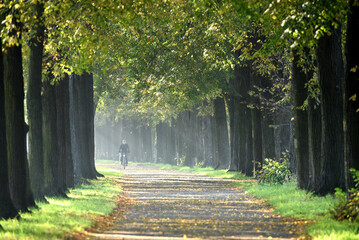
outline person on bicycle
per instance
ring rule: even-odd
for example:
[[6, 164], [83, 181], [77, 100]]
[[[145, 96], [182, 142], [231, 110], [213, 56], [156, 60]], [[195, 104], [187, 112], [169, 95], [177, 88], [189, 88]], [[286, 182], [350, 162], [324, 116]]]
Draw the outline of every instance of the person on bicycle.
[[129, 146], [126, 142], [126, 140], [123, 140], [121, 146], [120, 144], [119, 152], [121, 155], [121, 164], [122, 162], [124, 157], [125, 157], [126, 165], [127, 163], [127, 154], [131, 151], [129, 150]]

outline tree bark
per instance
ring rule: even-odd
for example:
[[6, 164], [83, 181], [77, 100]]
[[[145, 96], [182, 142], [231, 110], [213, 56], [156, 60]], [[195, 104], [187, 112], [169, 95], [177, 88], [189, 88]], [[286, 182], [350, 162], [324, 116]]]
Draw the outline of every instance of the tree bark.
[[48, 196], [57, 195], [61, 196], [65, 196], [65, 189], [61, 181], [62, 176], [59, 170], [60, 161], [59, 146], [57, 126], [57, 116], [56, 95], [55, 86], [51, 84], [52, 76], [50, 75], [47, 80], [43, 82], [43, 95], [42, 99], [43, 109], [43, 127], [44, 159], [45, 193]]
[[293, 75], [292, 82], [294, 99], [293, 103], [294, 113], [294, 123], [295, 141], [296, 165], [297, 172], [296, 173], [298, 181], [297, 182], [297, 186], [302, 189], [309, 189], [309, 182], [310, 184], [309, 175], [309, 160], [308, 129], [308, 117], [307, 110], [303, 110], [302, 107], [308, 95], [306, 90], [305, 85], [308, 81], [307, 76], [300, 66], [298, 66], [300, 58], [299, 54], [297, 50], [293, 50], [293, 58], [292, 69]]
[[203, 144], [204, 148], [203, 151], [203, 155], [204, 167], [208, 167], [212, 166], [212, 157], [213, 159], [212, 152], [213, 145], [212, 142], [212, 138], [211, 123], [210, 116], [205, 116], [203, 119], [202, 129], [203, 135]]
[[[263, 163], [263, 158], [262, 125], [262, 114], [260, 108], [260, 100], [259, 98], [255, 96], [251, 96], [251, 104], [253, 105], [253, 109], [251, 110], [252, 128], [253, 150], [253, 158], [255, 169], [255, 171], [261, 170], [260, 169]], [[260, 84], [261, 85], [260, 77], [257, 75], [252, 71], [251, 76], [251, 88], [253, 89], [254, 86], [261, 87]]]
[[214, 114], [216, 126], [217, 141], [218, 147], [218, 153], [219, 159], [218, 166], [215, 167], [221, 169], [226, 169], [229, 167], [230, 161], [230, 155], [229, 140], [228, 133], [227, 120], [225, 107], [225, 102], [223, 97], [217, 97], [214, 101]]
[[81, 167], [80, 160], [81, 155], [80, 157], [79, 145], [77, 136], [78, 126], [78, 117], [77, 96], [75, 92], [75, 87], [74, 87], [76, 79], [79, 77], [73, 73], [69, 77], [69, 109], [70, 113], [69, 115], [70, 121], [71, 143], [72, 154], [74, 173], [74, 179], [75, 185], [79, 183], [81, 178], [83, 177]]
[[[24, 83], [23, 76], [21, 44], [13, 45], [14, 46], [5, 47], [4, 68], [5, 109], [6, 123], [6, 128], [7, 148], [9, 168], [9, 182], [12, 199], [16, 209], [23, 211], [26, 211], [28, 206], [35, 205], [30, 186], [29, 177], [29, 173], [26, 149], [26, 131], [24, 115]], [[13, 23], [17, 29], [10, 33], [11, 37], [17, 38], [17, 31], [21, 32], [21, 27], [16, 17], [16, 12], [13, 16]]]
[[[2, 218], [6, 219], [11, 218], [16, 216], [17, 212], [12, 202], [10, 192], [9, 186], [7, 154], [6, 128], [5, 113], [5, 107], [4, 76], [3, 60], [2, 51], [2, 40], [0, 36], [0, 190], [1, 188], [0, 195], [0, 219]], [[0, 21], [2, 18], [0, 15]]]
[[243, 66], [239, 66], [236, 76], [238, 82], [239, 96], [239, 116], [238, 120], [239, 124], [239, 170], [243, 173], [251, 176], [253, 171], [252, 154], [253, 151], [252, 146], [252, 133], [251, 116], [250, 111], [247, 106], [249, 103], [249, 95], [248, 93], [250, 89], [250, 67], [247, 65]]
[[65, 191], [69, 187], [74, 187], [74, 179], [72, 159], [71, 152], [71, 147], [70, 142], [68, 138], [70, 134], [68, 132], [68, 121], [69, 123], [68, 112], [69, 110], [67, 104], [68, 100], [67, 98], [68, 82], [66, 78], [55, 84], [57, 85], [55, 86], [56, 104], [56, 124], [58, 147], [58, 152], [59, 160], [57, 169], [59, 178], [58, 183], [61, 190]]
[[339, 27], [335, 29], [333, 27], [330, 35], [325, 35], [320, 38], [318, 42], [317, 53], [318, 69], [319, 81], [321, 93], [322, 132], [321, 177], [320, 183], [317, 187], [316, 193], [325, 194], [334, 191], [336, 187], [344, 188], [344, 151], [343, 120], [343, 82], [344, 72], [341, 42], [341, 28]]
[[29, 167], [32, 191], [36, 200], [45, 200], [44, 195], [44, 174], [43, 151], [42, 124], [42, 102], [41, 98], [42, 78], [43, 41], [44, 37], [44, 28], [42, 19], [44, 8], [43, 3], [37, 2], [34, 6], [36, 19], [32, 30], [33, 36], [29, 42], [30, 51], [29, 64], [29, 75], [27, 97], [27, 108], [29, 131], [28, 139], [29, 141], [29, 160], [30, 164]]
[[[359, 45], [358, 47], [359, 37], [356, 30], [359, 28], [359, 5], [353, 0], [349, 1], [350, 8], [347, 27], [346, 50], [346, 55], [347, 65], [346, 69], [345, 90], [346, 122], [347, 120], [346, 140], [348, 148], [346, 151], [347, 168], [353, 168], [359, 171], [359, 115], [358, 111], [359, 107]], [[352, 185], [353, 181], [349, 181], [349, 185]]]
[[315, 99], [309, 98], [308, 103], [308, 133], [309, 141], [308, 139], [309, 151], [309, 157], [310, 179], [311, 183], [310, 184], [310, 190], [314, 190], [316, 186], [320, 183], [321, 159], [321, 117], [320, 106], [316, 106]]
[[[240, 113], [239, 98], [238, 94], [239, 90], [239, 86], [238, 77], [234, 77], [236, 78], [231, 79], [230, 84], [233, 90], [229, 97], [229, 102], [230, 126], [230, 149], [231, 153], [230, 157], [231, 161], [230, 162], [229, 171], [239, 171], [239, 130], [240, 122], [239, 124]], [[237, 67], [235, 71], [239, 68]]]
[[195, 163], [195, 142], [193, 129], [193, 125], [195, 118], [194, 113], [190, 111], [186, 111], [184, 114], [184, 119], [183, 117], [185, 129], [185, 135], [184, 139], [185, 143], [185, 158], [184, 165], [186, 166], [193, 167]]

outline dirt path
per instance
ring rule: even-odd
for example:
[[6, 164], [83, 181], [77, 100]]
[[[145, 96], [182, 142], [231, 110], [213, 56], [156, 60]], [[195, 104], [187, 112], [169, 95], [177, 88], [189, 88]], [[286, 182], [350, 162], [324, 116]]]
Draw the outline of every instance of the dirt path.
[[237, 189], [231, 184], [232, 180], [226, 180], [172, 170], [163, 170], [148, 166], [130, 166], [124, 171], [125, 175], [123, 179], [124, 195], [117, 212], [112, 218], [113, 224], [97, 233], [89, 233], [88, 237], [95, 239], [273, 239], [298, 239], [298, 227], [290, 221], [274, 214], [265, 206]]

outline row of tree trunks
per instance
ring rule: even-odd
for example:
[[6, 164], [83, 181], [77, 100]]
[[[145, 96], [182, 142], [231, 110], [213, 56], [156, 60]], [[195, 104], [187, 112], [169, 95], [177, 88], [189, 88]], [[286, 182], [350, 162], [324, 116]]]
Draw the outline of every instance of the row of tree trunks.
[[[303, 189], [314, 191], [318, 194], [323, 195], [334, 191], [336, 187], [345, 188], [346, 170], [344, 154], [344, 133], [343, 122], [344, 104], [343, 100], [348, 98], [348, 93], [343, 98], [344, 76], [344, 66], [342, 53], [341, 34], [341, 27], [336, 28], [332, 27], [330, 35], [324, 35], [319, 39], [316, 54], [320, 92], [320, 109], [316, 104], [314, 99], [308, 98], [308, 108], [304, 111], [300, 108], [308, 96], [305, 86], [312, 77], [312, 71], [305, 72], [297, 64], [299, 61], [299, 54], [294, 50], [293, 73], [294, 105], [295, 119], [295, 130], [298, 186]], [[350, 89], [357, 89], [354, 85]]]

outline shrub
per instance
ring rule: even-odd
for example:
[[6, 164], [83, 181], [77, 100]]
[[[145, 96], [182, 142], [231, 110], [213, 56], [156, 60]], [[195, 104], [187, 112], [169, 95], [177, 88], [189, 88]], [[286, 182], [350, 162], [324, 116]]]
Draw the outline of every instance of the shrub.
[[353, 188], [349, 189], [349, 197], [347, 200], [346, 194], [340, 189], [336, 189], [336, 196], [340, 199], [333, 212], [335, 218], [339, 220], [343, 220], [346, 219], [352, 222], [358, 222], [359, 224], [359, 171], [354, 169], [350, 169], [351, 173], [352, 173], [355, 185]]
[[289, 169], [289, 160], [286, 153], [283, 153], [283, 157], [278, 161], [268, 158], [265, 159], [263, 165], [261, 166], [261, 170], [257, 171], [256, 174], [256, 179], [257, 177], [259, 183], [281, 184], [290, 180], [291, 173]]

